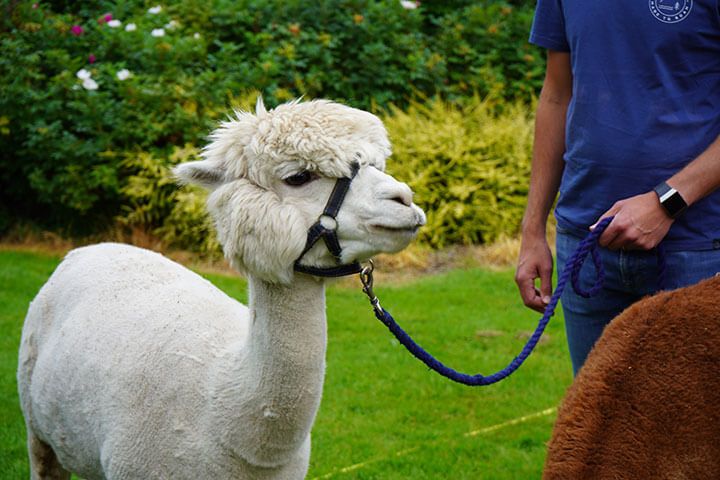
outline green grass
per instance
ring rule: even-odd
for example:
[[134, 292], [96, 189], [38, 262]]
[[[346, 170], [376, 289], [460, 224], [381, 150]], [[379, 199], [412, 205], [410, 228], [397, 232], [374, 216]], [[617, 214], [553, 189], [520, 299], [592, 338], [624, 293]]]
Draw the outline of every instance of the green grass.
[[[524, 417], [556, 406], [572, 378], [560, 313], [551, 322], [545, 335], [548, 341], [538, 346], [525, 365], [511, 377], [493, 386], [470, 388], [444, 380], [409, 355], [374, 317], [361, 290], [334, 285], [328, 291], [329, 344], [327, 373], [323, 400], [313, 431], [313, 448], [309, 479], [525, 479], [539, 478], [555, 412], [551, 411], [529, 418]], [[533, 330], [540, 316], [522, 307], [509, 271], [495, 272], [474, 269], [458, 270], [398, 286], [376, 283], [376, 292], [393, 316], [418, 342], [448, 365], [464, 372], [488, 374], [505, 366], [520, 350], [525, 342], [517, 334]], [[59, 259], [31, 253], [0, 251], [0, 420], [0, 478], [17, 479], [28, 478], [24, 426], [17, 399], [15, 375], [19, 337], [27, 305], [56, 266]], [[216, 275], [206, 275], [216, 285], [243, 302], [246, 298], [245, 284], [241, 279]]]

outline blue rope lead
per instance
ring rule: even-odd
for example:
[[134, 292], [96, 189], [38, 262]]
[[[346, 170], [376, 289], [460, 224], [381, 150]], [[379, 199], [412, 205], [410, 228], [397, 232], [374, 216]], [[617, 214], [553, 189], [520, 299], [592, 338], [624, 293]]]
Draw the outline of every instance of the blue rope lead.
[[[527, 342], [522, 350], [504, 369], [487, 376], [480, 374], [472, 375], [464, 374], [446, 366], [436, 359], [415, 342], [395, 321], [388, 311], [381, 307], [377, 298], [373, 293], [372, 286], [372, 267], [366, 268], [360, 273], [364, 291], [369, 297], [376, 316], [393, 334], [402, 345], [413, 355], [439, 374], [451, 380], [470, 386], [484, 386], [498, 382], [511, 374], [520, 367], [536, 346], [556, 308], [568, 280], [572, 281], [573, 287], [578, 294], [586, 298], [597, 294], [603, 286], [605, 275], [598, 249], [598, 239], [612, 220], [612, 216], [602, 220], [581, 242], [576, 250], [566, 263], [565, 267], [559, 277], [556, 289], [545, 309], [544, 314], [534, 332]], [[580, 269], [590, 253], [593, 260], [597, 276], [594, 284], [587, 292], [581, 288], [578, 281]]]

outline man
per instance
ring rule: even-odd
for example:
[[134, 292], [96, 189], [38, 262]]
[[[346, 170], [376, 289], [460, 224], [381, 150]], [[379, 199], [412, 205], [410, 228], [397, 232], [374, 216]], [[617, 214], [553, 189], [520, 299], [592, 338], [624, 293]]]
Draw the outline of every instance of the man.
[[[588, 300], [578, 296], [570, 285], [561, 296], [573, 369], [576, 374], [606, 324], [630, 304], [655, 291], [661, 276], [665, 290], [688, 285], [720, 272], [720, 74], [720, 5], [717, 0], [641, 0], [629, 1], [539, 0], [529, 41], [548, 50], [546, 75], [536, 112], [535, 139], [528, 202], [522, 226], [522, 244], [515, 278], [525, 305], [541, 312], [550, 299], [553, 264], [545, 229], [547, 217], [559, 190], [555, 214], [557, 221], [557, 256], [560, 269], [589, 230], [603, 217], [615, 217], [600, 239], [601, 255], [607, 275], [602, 293]], [[580, 278], [587, 289], [594, 276], [593, 268], [586, 264]], [[662, 242], [664, 254], [655, 249]]]

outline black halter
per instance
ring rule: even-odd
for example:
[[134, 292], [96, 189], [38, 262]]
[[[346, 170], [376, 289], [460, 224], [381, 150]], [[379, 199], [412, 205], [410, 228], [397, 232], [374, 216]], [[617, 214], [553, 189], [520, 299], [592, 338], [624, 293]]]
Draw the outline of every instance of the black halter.
[[[352, 181], [359, 171], [359, 163], [353, 163], [351, 177], [344, 177], [337, 180], [332, 192], [318, 221], [309, 228], [306, 246], [294, 264], [294, 271], [325, 277], [337, 277], [359, 273], [363, 267], [356, 261], [350, 264], [342, 264], [341, 255], [342, 251], [337, 234], [337, 221], [336, 217], [348, 191]], [[322, 238], [328, 249], [335, 259], [338, 265], [334, 267], [316, 267], [301, 265], [299, 260]], [[331, 219], [333, 225], [327, 226], [322, 224], [323, 218]]]

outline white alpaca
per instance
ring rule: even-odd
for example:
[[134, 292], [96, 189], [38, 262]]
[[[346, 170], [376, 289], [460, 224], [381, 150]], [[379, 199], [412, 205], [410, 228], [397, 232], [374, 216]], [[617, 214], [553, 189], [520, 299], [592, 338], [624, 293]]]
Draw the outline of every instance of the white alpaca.
[[[393, 252], [405, 247], [425, 220], [408, 187], [382, 172], [390, 147], [383, 124], [371, 114], [326, 101], [285, 104], [267, 112], [259, 101], [256, 114], [243, 113], [219, 126], [201, 160], [176, 167], [179, 179], [204, 185], [211, 191], [207, 203], [229, 262], [249, 275], [249, 308], [237, 302], [194, 273], [156, 253], [125, 245], [102, 244], [71, 251], [31, 304], [23, 329], [18, 374], [21, 403], [26, 420], [32, 479], [69, 478], [69, 470], [90, 479], [302, 479], [307, 473], [310, 449], [310, 432], [321, 397], [325, 367], [326, 331], [324, 280], [293, 271], [293, 264], [305, 247], [308, 228], [316, 222], [338, 178], [350, 175], [356, 161], [360, 166], [336, 219], [343, 265], [382, 251]], [[302, 259], [303, 264], [330, 268], [337, 263], [320, 241]]]

